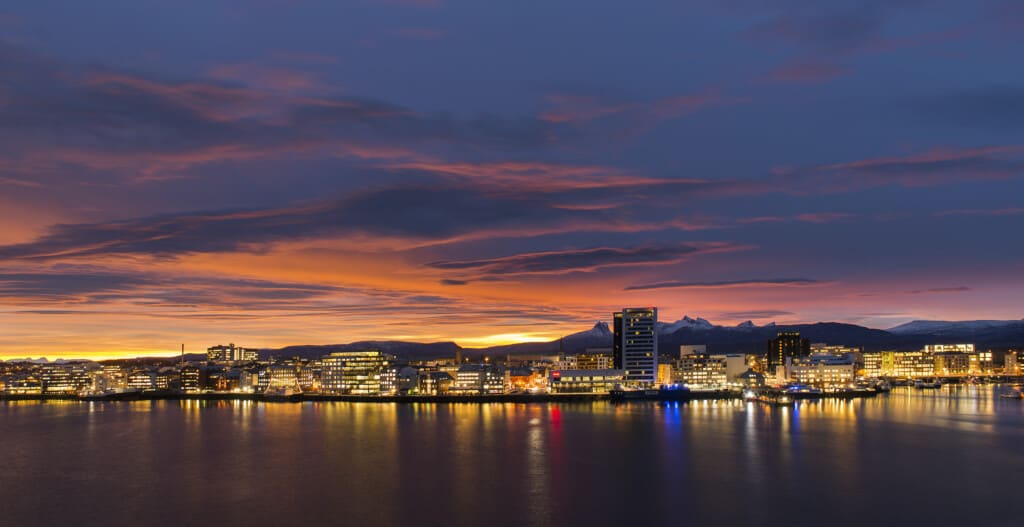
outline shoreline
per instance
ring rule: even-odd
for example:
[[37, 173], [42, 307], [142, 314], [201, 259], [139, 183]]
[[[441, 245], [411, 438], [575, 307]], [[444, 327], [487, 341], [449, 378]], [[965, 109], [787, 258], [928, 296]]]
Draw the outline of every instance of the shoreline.
[[[454, 404], [521, 403], [526, 404], [605, 402], [682, 402], [716, 400], [742, 400], [741, 392], [690, 392], [675, 394], [669, 397], [654, 394], [624, 398], [616, 397], [609, 393], [531, 394], [473, 395], [399, 396], [301, 394], [288, 396], [253, 394], [215, 393], [202, 394], [148, 393], [117, 394], [103, 397], [83, 397], [59, 394], [48, 395], [36, 394], [0, 394], [0, 402], [33, 401], [122, 402], [167, 400], [172, 401], [245, 401], [267, 403], [340, 402], [399, 404], [429, 403]], [[844, 400], [875, 397], [877, 392], [841, 392], [820, 394], [794, 394], [797, 400]]]

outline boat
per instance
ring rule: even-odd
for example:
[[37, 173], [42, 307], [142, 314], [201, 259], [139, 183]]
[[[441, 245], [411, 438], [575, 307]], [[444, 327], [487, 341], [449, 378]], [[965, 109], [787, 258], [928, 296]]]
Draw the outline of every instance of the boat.
[[914, 387], [918, 389], [936, 389], [941, 388], [942, 382], [936, 379], [932, 381], [918, 380], [914, 383]]
[[782, 393], [763, 393], [757, 397], [757, 401], [774, 406], [790, 406], [795, 402], [795, 398], [790, 395]]
[[269, 402], [297, 402], [302, 400], [302, 394], [301, 390], [288, 387], [284, 388], [270, 389], [264, 392], [262, 399]]
[[79, 399], [85, 401], [113, 401], [136, 400], [140, 398], [142, 394], [141, 390], [133, 389], [126, 389], [122, 390], [105, 390], [101, 391], [91, 390], [83, 392], [79, 395]]
[[875, 384], [874, 387], [877, 392], [883, 393], [887, 393], [891, 391], [892, 386], [887, 380], [881, 380]]
[[616, 385], [609, 393], [610, 399], [614, 402], [634, 400], [680, 401], [691, 399], [692, 395], [688, 387], [675, 385], [663, 387], [656, 389], [633, 389], [625, 388], [620, 385]]
[[1024, 399], [1024, 391], [1019, 387], [1015, 386], [1011, 387], [1010, 391], [1005, 391], [999, 394], [999, 398], [1012, 399]]

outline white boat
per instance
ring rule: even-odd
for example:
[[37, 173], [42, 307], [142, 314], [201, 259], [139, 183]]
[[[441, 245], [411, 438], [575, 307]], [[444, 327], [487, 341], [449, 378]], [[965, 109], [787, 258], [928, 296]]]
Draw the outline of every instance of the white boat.
[[931, 381], [917, 380], [914, 384], [915, 388], [920, 389], [936, 389], [941, 388], [942, 384], [941, 381], [936, 379], [937, 380]]
[[1009, 391], [1005, 391], [999, 394], [999, 398], [1014, 399], [1024, 399], [1024, 392], [1018, 387], [1014, 387]]

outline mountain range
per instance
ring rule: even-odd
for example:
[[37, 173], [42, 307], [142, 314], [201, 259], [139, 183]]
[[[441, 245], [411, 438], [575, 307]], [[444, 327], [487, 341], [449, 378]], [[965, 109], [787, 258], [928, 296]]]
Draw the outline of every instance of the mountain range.
[[[716, 325], [705, 319], [686, 316], [676, 322], [658, 322], [659, 353], [675, 354], [682, 344], [706, 345], [711, 353], [764, 353], [768, 341], [780, 332], [796, 331], [812, 342], [861, 347], [866, 351], [891, 350], [904, 351], [918, 349], [927, 344], [946, 343], [973, 343], [981, 348], [999, 350], [1024, 348], [1024, 320], [930, 321], [918, 320], [884, 330], [843, 323], [827, 322], [782, 325], [771, 323], [760, 326], [748, 321], [732, 326]], [[453, 342], [422, 343], [399, 341], [362, 341], [343, 344], [317, 345], [298, 345], [258, 351], [261, 359], [284, 357], [316, 358], [333, 352], [376, 349], [407, 359], [423, 359], [453, 357], [460, 351], [465, 357], [476, 358], [483, 356], [499, 357], [507, 355], [577, 353], [596, 348], [612, 348], [613, 333], [606, 322], [600, 321], [589, 329], [546, 342], [529, 342], [483, 348], [464, 348]], [[201, 360], [205, 354], [187, 354], [185, 360]]]
[[[784, 331], [797, 331], [812, 342], [862, 347], [867, 351], [919, 349], [928, 343], [973, 343], [983, 348], [1004, 349], [1024, 346], [1024, 320], [989, 321], [915, 321], [885, 330], [869, 328], [852, 324], [829, 322], [779, 325], [771, 323], [760, 326], [748, 321], [732, 326], [716, 325], [705, 319], [686, 316], [676, 322], [658, 322], [659, 353], [676, 353], [680, 344], [705, 344], [710, 352], [719, 353], [745, 352], [750, 353], [763, 352], [769, 339]], [[531, 342], [481, 348], [463, 348], [453, 342], [423, 343], [392, 341], [371, 341], [321, 346], [297, 346], [261, 351], [261, 358], [280, 356], [318, 357], [331, 352], [373, 348], [407, 358], [429, 358], [450, 357], [460, 350], [467, 357], [533, 354], [578, 353], [588, 349], [612, 347], [613, 333], [608, 324], [602, 320], [591, 328], [547, 342]]]

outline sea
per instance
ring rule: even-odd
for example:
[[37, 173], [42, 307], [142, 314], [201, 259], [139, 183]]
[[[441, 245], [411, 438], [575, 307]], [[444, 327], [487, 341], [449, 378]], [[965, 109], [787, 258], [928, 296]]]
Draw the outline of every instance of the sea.
[[1024, 401], [999, 398], [1000, 386], [946, 386], [938, 390], [898, 389], [867, 399], [806, 401], [783, 407], [740, 401], [659, 402], [479, 403], [422, 404], [330, 402], [268, 403], [237, 401], [141, 401], [126, 402], [0, 401], [0, 526], [18, 526], [632, 526], [1024, 526]]

